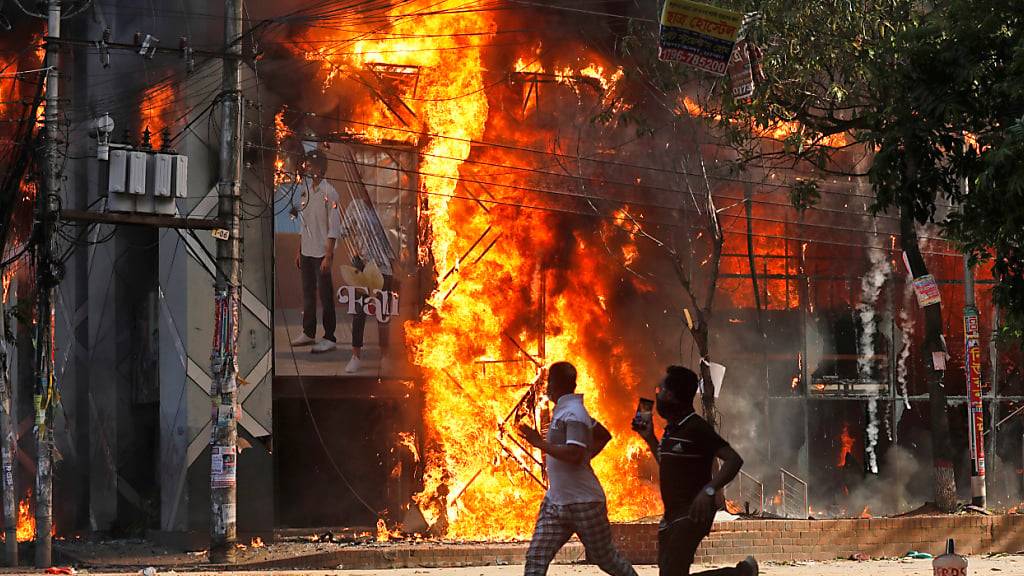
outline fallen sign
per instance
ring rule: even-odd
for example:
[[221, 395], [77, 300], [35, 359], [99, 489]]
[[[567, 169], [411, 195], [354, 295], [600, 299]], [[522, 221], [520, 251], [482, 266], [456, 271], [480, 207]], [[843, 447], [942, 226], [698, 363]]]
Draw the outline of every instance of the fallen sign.
[[689, 0], [666, 0], [661, 17], [661, 26], [659, 40], [659, 56], [660, 60], [681, 62], [716, 75], [725, 75], [730, 59], [743, 19], [744, 14]]

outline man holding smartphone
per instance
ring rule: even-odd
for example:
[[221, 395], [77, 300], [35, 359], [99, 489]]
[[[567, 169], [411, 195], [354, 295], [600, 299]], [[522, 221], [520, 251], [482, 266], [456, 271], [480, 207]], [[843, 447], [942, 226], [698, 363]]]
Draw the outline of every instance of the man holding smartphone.
[[[738, 473], [743, 464], [742, 459], [692, 407], [700, 379], [692, 370], [679, 366], [669, 366], [657, 392], [655, 409], [668, 422], [660, 443], [655, 433], [650, 413], [639, 409], [632, 426], [647, 443], [659, 463], [661, 494], [664, 506], [664, 516], [659, 528], [658, 547], [658, 563], [661, 576], [688, 576], [699, 544], [710, 533], [716, 509], [716, 496]], [[700, 572], [701, 576], [758, 576], [759, 570], [756, 559], [750, 556], [733, 567]], [[716, 474], [711, 473], [715, 457], [723, 462]]]
[[549, 485], [538, 516], [536, 526], [526, 557], [525, 576], [544, 576], [555, 555], [574, 533], [578, 535], [586, 550], [587, 557], [603, 571], [614, 576], [638, 576], [630, 563], [621, 557], [613, 545], [604, 491], [590, 464], [590, 460], [610, 439], [608, 432], [592, 418], [584, 407], [581, 394], [575, 394], [577, 371], [569, 362], [557, 362], [549, 368], [546, 393], [555, 406], [546, 440], [538, 431], [524, 425], [519, 429], [525, 440], [545, 453]]

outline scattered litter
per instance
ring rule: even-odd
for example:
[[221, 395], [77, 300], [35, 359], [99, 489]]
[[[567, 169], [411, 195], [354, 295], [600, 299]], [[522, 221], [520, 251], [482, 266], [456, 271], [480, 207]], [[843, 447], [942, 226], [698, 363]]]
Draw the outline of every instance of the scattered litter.
[[870, 557], [866, 554], [862, 552], [858, 552], [850, 556], [849, 559], [855, 561], [862, 562], [870, 560]]
[[931, 559], [934, 557], [928, 553], [911, 550], [907, 552], [904, 556], [905, 558], [918, 559]]
[[50, 567], [45, 570], [45, 574], [62, 575], [70, 575], [72, 576], [76, 574], [75, 568], [71, 567]]
[[157, 576], [158, 573], [156, 568], [151, 566], [146, 568], [139, 572], [144, 576]]

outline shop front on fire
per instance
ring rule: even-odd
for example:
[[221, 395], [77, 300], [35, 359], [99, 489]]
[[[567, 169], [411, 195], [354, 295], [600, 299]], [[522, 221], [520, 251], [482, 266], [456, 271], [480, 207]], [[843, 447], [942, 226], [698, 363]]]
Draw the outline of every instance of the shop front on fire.
[[[852, 517], [906, 513], [931, 499], [931, 446], [921, 310], [905, 273], [896, 218], [870, 215], [871, 189], [866, 182], [797, 170], [729, 167], [732, 153], [700, 117], [709, 115], [693, 97], [654, 95], [615, 44], [625, 31], [568, 13], [452, 10], [452, 3], [399, 2], [343, 21], [288, 22], [257, 46], [246, 44], [243, 308], [240, 319], [241, 451], [238, 457], [239, 529], [242, 539], [287, 528], [309, 533], [344, 528], [379, 539], [418, 535], [476, 541], [527, 537], [546, 483], [538, 458], [515, 433], [515, 422], [545, 423], [540, 368], [558, 359], [576, 363], [587, 407], [614, 435], [594, 466], [607, 491], [612, 521], [653, 520], [661, 513], [655, 465], [630, 425], [638, 397], [653, 397], [655, 384], [669, 363], [699, 368], [702, 356], [688, 326], [695, 311], [687, 285], [701, 298], [715, 294], [707, 328], [711, 360], [726, 368], [717, 398], [721, 434], [745, 457], [744, 476], [728, 489], [729, 511], [774, 516]], [[209, 364], [214, 240], [208, 232], [133, 227], [69, 259], [57, 308], [57, 362], [66, 412], [58, 422], [57, 530], [170, 535], [201, 549], [209, 520]], [[114, 52], [110, 69], [84, 47], [74, 48], [78, 74], [68, 92], [81, 102], [113, 100], [126, 77], [138, 84], [136, 97], [110, 111], [126, 141], [140, 142], [148, 126], [156, 148], [166, 127], [178, 152], [189, 157], [189, 194], [175, 206], [181, 216], [208, 218], [216, 211], [215, 119], [204, 115], [221, 74], [217, 61], [198, 61], [184, 83], [163, 81], [187, 65]], [[990, 506], [1010, 508], [1022, 501], [1024, 377], [1019, 348], [991, 337], [999, 323], [988, 275], [977, 271]], [[963, 258], [932, 229], [921, 229], [922, 249], [939, 287], [947, 349], [945, 377], [961, 501], [968, 499], [970, 482], [963, 360]], [[67, 208], [102, 207], [104, 175], [96, 169], [88, 118], [74, 116]], [[803, 213], [792, 207], [789, 191], [798, 177], [821, 177], [822, 200]], [[27, 275], [3, 279], [10, 307], [31, 297]], [[116, 34], [144, 26], [136, 11], [108, 9]], [[69, 25], [77, 38], [102, 38], [101, 25], [84, 21]], [[764, 134], [769, 147], [791, 136], [798, 127], [779, 125]], [[30, 354], [22, 352], [13, 375], [28, 390]], [[253, 19], [277, 15], [281, 4], [253, 2]], [[838, 157], [852, 168], [865, 160], [852, 148]], [[177, 38], [177, 26], [167, 22], [154, 36]], [[31, 412], [31, 394], [16, 397], [22, 416]], [[21, 465], [20, 494], [32, 474]], [[31, 348], [22, 327], [19, 350]], [[183, 2], [201, 12], [209, 3]]]

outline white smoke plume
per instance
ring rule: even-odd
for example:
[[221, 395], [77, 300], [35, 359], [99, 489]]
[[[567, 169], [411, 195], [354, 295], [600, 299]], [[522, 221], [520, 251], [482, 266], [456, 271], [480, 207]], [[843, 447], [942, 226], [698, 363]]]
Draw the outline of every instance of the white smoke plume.
[[914, 330], [914, 312], [915, 300], [912, 281], [909, 276], [904, 288], [903, 301], [899, 315], [899, 326], [901, 333], [901, 349], [897, 359], [897, 380], [899, 391], [906, 409], [911, 409], [908, 396], [907, 378], [908, 374], [908, 361], [910, 356]]
[[[861, 301], [857, 308], [857, 312], [861, 321], [862, 332], [859, 344], [858, 375], [861, 381], [871, 380], [874, 354], [874, 339], [878, 330], [876, 304], [882, 288], [891, 271], [891, 266], [879, 235], [872, 237], [868, 252], [870, 266], [863, 278], [861, 286], [862, 292]], [[877, 391], [868, 399], [868, 414], [866, 454], [871, 473], [878, 474], [877, 455], [875, 449], [878, 441], [879, 425], [877, 399]]]

